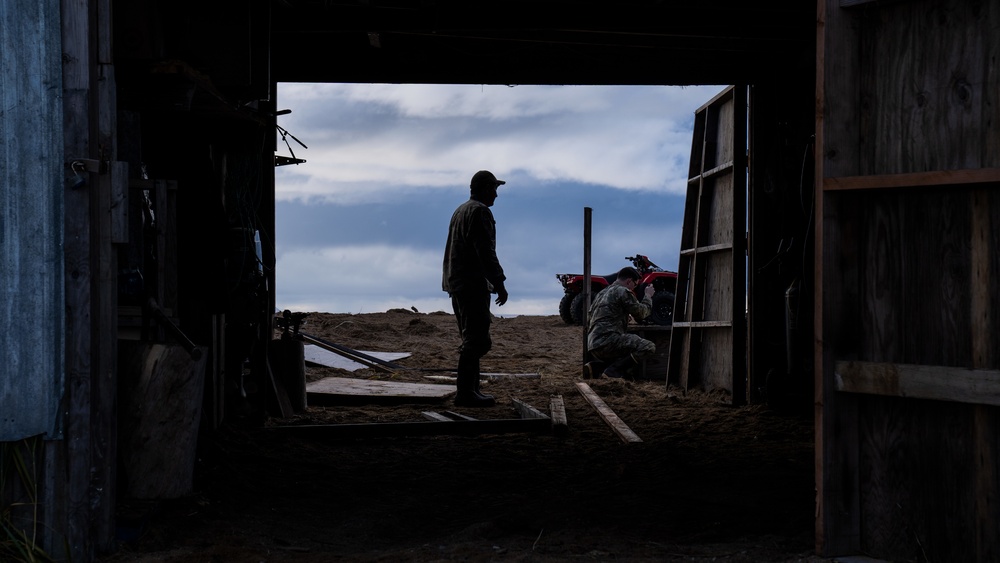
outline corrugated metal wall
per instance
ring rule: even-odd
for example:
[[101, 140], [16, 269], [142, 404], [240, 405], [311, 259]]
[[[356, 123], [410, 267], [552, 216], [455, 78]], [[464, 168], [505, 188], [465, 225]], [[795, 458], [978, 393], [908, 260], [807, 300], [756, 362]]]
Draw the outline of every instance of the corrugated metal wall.
[[62, 152], [62, 77], [59, 3], [30, 0], [5, 0], [0, 3], [0, 191], [0, 381], [0, 441], [11, 441], [43, 433], [53, 438], [61, 433], [58, 415], [64, 380], [63, 190], [67, 188]]

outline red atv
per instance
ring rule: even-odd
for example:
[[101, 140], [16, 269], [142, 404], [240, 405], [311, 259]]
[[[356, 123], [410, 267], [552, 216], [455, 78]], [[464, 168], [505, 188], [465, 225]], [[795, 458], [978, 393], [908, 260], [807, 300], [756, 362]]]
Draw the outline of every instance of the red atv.
[[[633, 257], [626, 257], [640, 273], [642, 277], [634, 292], [641, 300], [647, 286], [652, 285], [655, 290], [651, 314], [640, 322], [644, 324], [654, 324], [664, 326], [672, 325], [677, 273], [663, 270], [651, 262], [647, 256], [638, 254]], [[583, 304], [584, 300], [583, 289], [584, 276], [580, 274], [555, 274], [566, 292], [559, 303], [559, 316], [568, 324], [582, 325], [584, 317]], [[595, 298], [597, 294], [616, 280], [617, 272], [603, 276], [591, 275], [591, 299]]]

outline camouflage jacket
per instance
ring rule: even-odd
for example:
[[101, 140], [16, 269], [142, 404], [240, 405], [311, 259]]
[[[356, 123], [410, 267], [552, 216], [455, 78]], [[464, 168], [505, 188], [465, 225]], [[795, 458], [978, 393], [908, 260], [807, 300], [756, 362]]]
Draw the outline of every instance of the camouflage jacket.
[[488, 206], [477, 200], [471, 198], [456, 209], [451, 218], [443, 261], [442, 290], [449, 293], [461, 291], [492, 291], [506, 279], [496, 254], [496, 235], [495, 220]]
[[622, 285], [615, 283], [598, 293], [589, 310], [588, 348], [593, 350], [600, 348], [626, 332], [630, 315], [637, 320], [643, 319], [651, 313], [652, 303], [651, 298], [645, 297], [640, 302], [632, 292]]

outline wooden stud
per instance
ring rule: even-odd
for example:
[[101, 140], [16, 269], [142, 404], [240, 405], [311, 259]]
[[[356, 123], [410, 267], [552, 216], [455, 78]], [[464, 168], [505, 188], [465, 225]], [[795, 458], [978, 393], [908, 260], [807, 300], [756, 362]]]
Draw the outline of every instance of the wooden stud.
[[555, 395], [550, 400], [550, 415], [552, 422], [552, 432], [557, 436], [565, 436], [568, 432], [568, 427], [567, 418], [564, 401], [562, 395]]
[[595, 409], [598, 413], [619, 437], [626, 443], [643, 442], [592, 389], [586, 382], [576, 382], [576, 386], [584, 397]]

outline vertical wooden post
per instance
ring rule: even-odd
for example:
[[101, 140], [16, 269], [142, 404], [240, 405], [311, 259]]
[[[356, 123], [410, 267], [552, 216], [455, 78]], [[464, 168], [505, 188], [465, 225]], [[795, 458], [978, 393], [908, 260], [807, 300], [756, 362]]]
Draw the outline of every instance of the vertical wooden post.
[[835, 390], [833, 365], [835, 360], [850, 358], [853, 351], [843, 349], [835, 335], [845, 327], [847, 312], [836, 304], [849, 303], [858, 273], [849, 256], [840, 250], [858, 244], [857, 235], [851, 227], [856, 211], [823, 190], [824, 178], [855, 175], [860, 171], [857, 132], [851, 128], [860, 112], [856, 105], [861, 100], [857, 66], [862, 59], [858, 51], [862, 42], [859, 36], [854, 14], [841, 8], [838, 0], [819, 0], [817, 4], [816, 117], [814, 159], [814, 294], [813, 306], [816, 506], [815, 531], [816, 552], [822, 556], [859, 552], [861, 548], [860, 468], [858, 398]]
[[[994, 309], [991, 274], [992, 257], [995, 253], [993, 246], [993, 228], [990, 212], [993, 207], [990, 202], [991, 196], [987, 190], [980, 189], [972, 193], [970, 213], [972, 218], [971, 257], [971, 283], [972, 353], [974, 369], [996, 369], [995, 351], [992, 342], [995, 331], [992, 313]], [[975, 509], [975, 551], [978, 561], [995, 560], [1000, 546], [995, 534], [996, 523], [1000, 512], [996, 502], [1000, 496], [998, 491], [997, 442], [998, 417], [995, 408], [984, 405], [974, 405], [972, 417], [973, 434], [972, 438], [973, 460], [976, 465], [974, 489]]]
[[[56, 558], [89, 561], [94, 557], [91, 529], [92, 515], [90, 497], [92, 441], [91, 414], [94, 373], [101, 374], [100, 357], [93, 354], [100, 346], [94, 342], [95, 323], [90, 322], [95, 309], [93, 284], [96, 276], [92, 240], [92, 207], [97, 194], [97, 174], [86, 172], [87, 183], [75, 189], [64, 189], [65, 241], [64, 247], [65, 287], [65, 346], [66, 370], [64, 442], [51, 443], [60, 453], [46, 457], [47, 509], [45, 528], [54, 531], [46, 538], [45, 549]], [[63, 56], [63, 150], [67, 163], [83, 159], [96, 160], [99, 156], [92, 117], [96, 111], [96, 94], [91, 88], [96, 71], [90, 38], [93, 24], [90, 2], [63, 0], [61, 4]]]
[[591, 302], [591, 237], [592, 215], [592, 208], [584, 207], [584, 242], [583, 257], [584, 261], [583, 268], [584, 273], [583, 292], [584, 297], [583, 318], [583, 329], [582, 333], [583, 341], [583, 363], [589, 362], [589, 351], [587, 343], [587, 337], [589, 321], [589, 310]]

